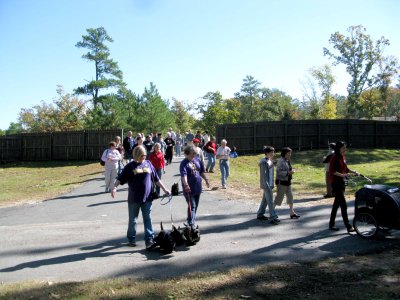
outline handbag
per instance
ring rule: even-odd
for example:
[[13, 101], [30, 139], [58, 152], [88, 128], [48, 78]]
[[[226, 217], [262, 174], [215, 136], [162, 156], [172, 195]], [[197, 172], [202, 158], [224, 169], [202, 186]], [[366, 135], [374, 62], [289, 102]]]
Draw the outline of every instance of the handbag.
[[154, 200], [159, 198], [159, 195], [158, 195], [156, 187], [157, 187], [157, 186], [154, 181], [153, 176], [152, 178], [151, 194], [151, 199]]
[[[102, 160], [102, 158], [103, 154], [100, 158], [100, 164], [101, 166], [105, 166], [105, 161]], [[105, 151], [107, 151], [106, 154], [107, 157], [108, 153], [108, 149]], [[104, 152], [103, 153], [104, 155]]]

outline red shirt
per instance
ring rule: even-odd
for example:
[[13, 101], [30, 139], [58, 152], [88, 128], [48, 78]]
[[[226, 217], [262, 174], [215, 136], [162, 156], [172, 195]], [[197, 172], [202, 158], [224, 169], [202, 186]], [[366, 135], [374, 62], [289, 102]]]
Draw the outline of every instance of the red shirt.
[[346, 161], [344, 156], [334, 154], [330, 160], [329, 171], [329, 180], [331, 184], [339, 183], [343, 183], [344, 182], [343, 178], [338, 176], [334, 175], [335, 172], [346, 174], [350, 171], [349, 170], [347, 166]]
[[[203, 149], [207, 152], [210, 153], [216, 154], [217, 148], [216, 144], [213, 142], [209, 141], [204, 147]], [[212, 150], [212, 151], [209, 149], [211, 146]]]
[[152, 152], [151, 153], [149, 159], [152, 164], [156, 170], [163, 169], [164, 169], [165, 163], [164, 156], [162, 152], [160, 151], [156, 152], [158, 153]]

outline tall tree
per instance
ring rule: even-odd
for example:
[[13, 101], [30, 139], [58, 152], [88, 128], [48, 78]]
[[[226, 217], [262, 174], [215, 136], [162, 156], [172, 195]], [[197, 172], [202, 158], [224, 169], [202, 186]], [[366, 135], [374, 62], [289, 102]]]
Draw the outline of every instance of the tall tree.
[[247, 75], [243, 80], [243, 84], [242, 84], [240, 92], [235, 94], [235, 98], [237, 98], [241, 103], [240, 109], [241, 115], [241, 121], [245, 122], [249, 122], [254, 120], [254, 108], [253, 104], [254, 104], [256, 100], [260, 99], [260, 82], [256, 80], [253, 76]]
[[149, 89], [146, 87], [144, 92], [142, 96], [139, 101], [139, 106], [137, 114], [135, 117], [135, 123], [133, 127], [137, 129], [138, 131], [143, 132], [143, 131], [149, 133], [155, 130], [158, 131], [166, 131], [170, 127], [175, 127], [174, 117], [169, 108], [169, 103], [163, 100], [160, 95], [155, 85], [151, 81]]
[[[326, 48], [324, 48], [324, 54], [334, 60], [333, 65], [344, 64], [348, 73], [352, 78], [347, 88], [348, 94], [348, 117], [361, 117], [360, 96], [365, 89], [376, 86], [378, 80], [378, 74], [376, 71], [377, 64], [384, 59], [383, 53], [384, 47], [390, 44], [388, 39], [382, 37], [374, 43], [370, 35], [366, 34], [366, 29], [361, 25], [357, 26], [352, 26], [348, 28], [349, 36], [345, 36], [338, 32], [331, 35], [329, 41], [340, 54], [336, 55]], [[388, 63], [384, 72], [390, 73], [394, 72], [392, 63]]]
[[111, 88], [119, 88], [125, 85], [123, 81], [123, 72], [118, 68], [118, 63], [111, 59], [109, 49], [105, 43], [108, 42], [112, 43], [113, 39], [109, 36], [103, 27], [91, 28], [87, 29], [88, 34], [82, 36], [82, 40], [76, 44], [76, 47], [81, 48], [85, 48], [89, 50], [82, 58], [91, 62], [94, 62], [95, 66], [95, 79], [82, 87], [78, 87], [74, 92], [78, 94], [91, 95], [93, 107], [95, 107], [99, 104], [105, 106], [103, 102], [107, 97], [107, 95], [102, 95], [100, 91], [104, 90], [106, 91]]

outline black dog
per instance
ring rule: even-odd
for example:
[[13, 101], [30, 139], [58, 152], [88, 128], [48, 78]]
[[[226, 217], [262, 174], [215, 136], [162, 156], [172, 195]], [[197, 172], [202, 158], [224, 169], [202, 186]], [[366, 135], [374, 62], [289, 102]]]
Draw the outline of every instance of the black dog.
[[173, 252], [175, 249], [176, 245], [180, 245], [184, 243], [186, 239], [182, 231], [178, 230], [173, 224], [172, 226], [172, 230], [164, 230], [162, 222], [160, 223], [161, 229], [161, 230], [155, 239], [156, 246], [158, 246], [160, 250], [164, 253], [168, 254]]
[[183, 228], [183, 232], [185, 239], [186, 237], [186, 245], [190, 246], [195, 244], [200, 241], [200, 230], [198, 224], [196, 227], [193, 225], [188, 226], [190, 225], [183, 224], [186, 226]]
[[179, 192], [179, 188], [178, 183], [174, 183], [171, 188], [171, 195], [174, 196], [178, 196]]

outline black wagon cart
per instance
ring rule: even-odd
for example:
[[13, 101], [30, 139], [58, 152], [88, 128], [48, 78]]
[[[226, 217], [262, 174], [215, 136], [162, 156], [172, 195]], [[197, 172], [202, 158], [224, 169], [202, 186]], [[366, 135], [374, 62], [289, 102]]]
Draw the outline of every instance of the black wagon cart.
[[400, 188], [386, 185], [374, 184], [376, 185], [366, 185], [355, 193], [355, 209], [353, 225], [358, 235], [364, 238], [374, 238], [380, 230], [387, 231], [394, 229], [400, 229]]

